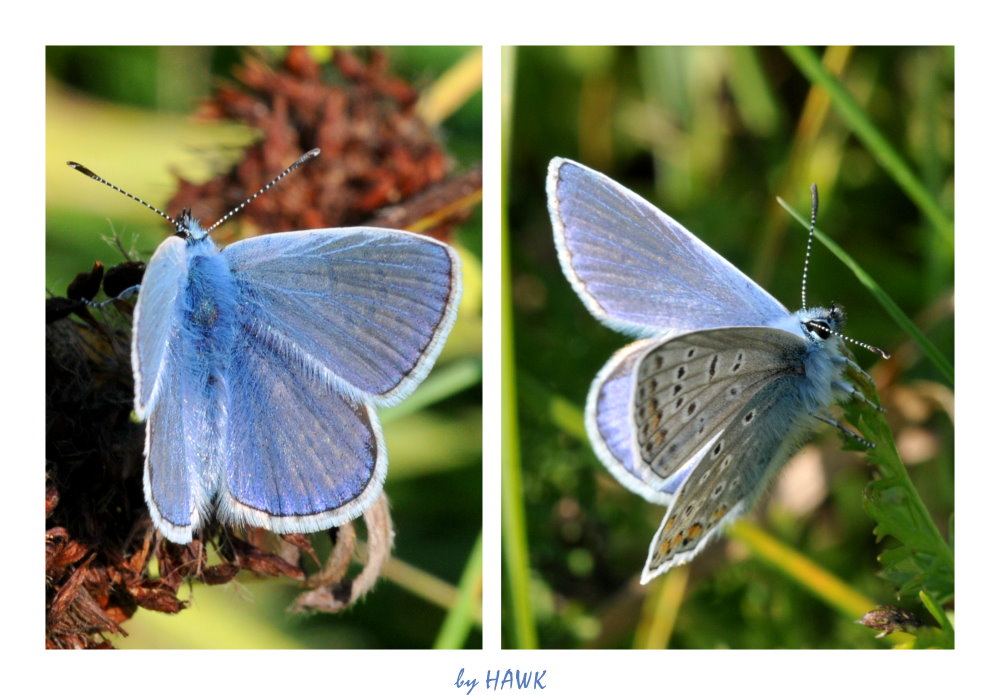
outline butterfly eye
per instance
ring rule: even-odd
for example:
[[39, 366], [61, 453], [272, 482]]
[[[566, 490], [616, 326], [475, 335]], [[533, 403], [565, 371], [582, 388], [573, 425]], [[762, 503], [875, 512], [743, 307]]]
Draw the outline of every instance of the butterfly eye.
[[811, 320], [805, 323], [805, 327], [809, 333], [823, 340], [825, 340], [831, 336], [833, 332], [829, 324], [827, 321], [819, 320]]

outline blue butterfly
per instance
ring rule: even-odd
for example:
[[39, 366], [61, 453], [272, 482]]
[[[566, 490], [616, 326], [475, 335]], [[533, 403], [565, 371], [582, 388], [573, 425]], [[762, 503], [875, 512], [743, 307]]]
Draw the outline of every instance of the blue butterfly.
[[[146, 422], [144, 486], [146, 500], [155, 526], [168, 540], [187, 544], [214, 513], [228, 525], [261, 527], [277, 533], [312, 532], [340, 525], [360, 515], [379, 497], [386, 474], [387, 454], [375, 407], [395, 404], [410, 394], [429, 372], [455, 321], [461, 286], [459, 258], [449, 246], [428, 237], [401, 231], [363, 227], [298, 231], [249, 238], [219, 249], [208, 234], [217, 224], [204, 230], [186, 209], [176, 220], [135, 198], [174, 223], [177, 233], [160, 244], [147, 266], [135, 308], [132, 343], [136, 414]], [[312, 149], [261, 191], [320, 153]], [[69, 165], [133, 198], [84, 167], [70, 161]]]
[[641, 339], [617, 352], [592, 381], [585, 412], [588, 435], [600, 460], [621, 484], [650, 501], [668, 507], [651, 545], [641, 579], [642, 583], [694, 558], [725, 525], [748, 511], [802, 439], [819, 420], [844, 429], [828, 411], [836, 401], [855, 397], [877, 408], [847, 381], [848, 372], [867, 376], [851, 359], [839, 332], [845, 322], [841, 308], [806, 308], [803, 284], [803, 308], [793, 313], [669, 216], [608, 177], [572, 161], [556, 158], [550, 163], [547, 184], [549, 207], [560, 264], [574, 289], [599, 322]]

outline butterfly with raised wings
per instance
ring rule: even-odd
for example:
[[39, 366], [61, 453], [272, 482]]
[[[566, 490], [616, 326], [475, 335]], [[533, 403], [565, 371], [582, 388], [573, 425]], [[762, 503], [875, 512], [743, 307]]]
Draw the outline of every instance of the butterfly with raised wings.
[[548, 202], [559, 260], [566, 277], [591, 313], [604, 325], [641, 339], [619, 350], [594, 378], [584, 411], [588, 435], [599, 459], [622, 485], [650, 501], [668, 508], [651, 545], [641, 577], [642, 583], [694, 558], [725, 525], [747, 512], [807, 433], [820, 421], [842, 428], [829, 411], [838, 399], [865, 398], [850, 382], [848, 372], [865, 374], [852, 360], [840, 332], [845, 319], [841, 308], [806, 308], [803, 288], [803, 308], [793, 313], [740, 271], [661, 210], [603, 174], [564, 158], [550, 162], [547, 184]]

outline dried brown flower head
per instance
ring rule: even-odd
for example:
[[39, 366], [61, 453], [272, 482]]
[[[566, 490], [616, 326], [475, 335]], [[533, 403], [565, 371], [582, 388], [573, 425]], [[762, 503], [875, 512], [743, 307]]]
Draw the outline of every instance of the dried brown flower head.
[[[417, 92], [403, 81], [390, 75], [384, 54], [375, 51], [367, 62], [350, 52], [335, 51], [332, 65], [318, 65], [304, 48], [292, 48], [278, 70], [259, 57], [250, 55], [236, 72], [238, 84], [224, 85], [199, 110], [200, 117], [233, 119], [260, 130], [265, 139], [248, 149], [243, 160], [233, 170], [200, 186], [182, 180], [169, 209], [192, 208], [196, 217], [207, 219], [230, 210], [267, 182], [278, 171], [310, 149], [319, 148], [323, 155], [296, 174], [295, 184], [278, 187], [240, 214], [240, 223], [258, 233], [356, 225], [370, 222], [378, 211], [401, 203], [445, 180], [450, 164], [433, 131], [416, 113]], [[446, 239], [459, 219], [451, 218], [432, 235]], [[324, 79], [324, 73], [332, 73], [336, 78]]]

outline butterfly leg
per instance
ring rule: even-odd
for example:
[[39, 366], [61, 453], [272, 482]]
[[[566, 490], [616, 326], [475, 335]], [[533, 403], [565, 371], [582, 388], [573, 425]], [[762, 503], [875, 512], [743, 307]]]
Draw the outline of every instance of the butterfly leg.
[[877, 411], [882, 412], [886, 412], [884, 408], [870, 400], [862, 393], [849, 383], [844, 381], [834, 381], [832, 385], [837, 390], [846, 393], [851, 397], [867, 405]]
[[[865, 379], [871, 386], [876, 387], [875, 382], [871, 376], [856, 363], [848, 357], [842, 355], [833, 357], [834, 363], [839, 366], [848, 368], [855, 376], [859, 375]], [[840, 383], [836, 383], [834, 387], [846, 391], [875, 409], [881, 412], [885, 412], [885, 409], [873, 403], [848, 384], [846, 388]]]
[[862, 437], [858, 434], [849, 429], [835, 419], [827, 417], [823, 415], [813, 414], [813, 417], [836, 428], [842, 432], [848, 435], [867, 448], [875, 448], [875, 445]]
[[839, 354], [832, 357], [832, 361], [837, 365], [841, 367], [848, 367], [854, 372], [862, 375], [870, 384], [875, 385], [875, 383], [871, 376], [865, 371], [847, 355]]

